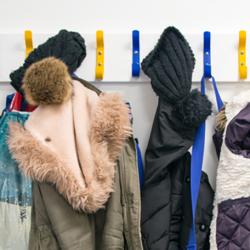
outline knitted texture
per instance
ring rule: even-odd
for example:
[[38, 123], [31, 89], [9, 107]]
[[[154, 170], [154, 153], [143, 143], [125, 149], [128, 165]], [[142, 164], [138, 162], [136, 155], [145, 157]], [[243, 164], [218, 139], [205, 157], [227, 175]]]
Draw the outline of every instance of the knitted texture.
[[174, 115], [179, 118], [185, 126], [192, 126], [196, 127], [210, 115], [212, 106], [210, 101], [208, 100], [207, 96], [202, 95], [197, 89], [193, 89], [183, 100], [178, 101], [176, 105], [173, 110], [174, 111]]
[[193, 52], [188, 43], [181, 33], [175, 27], [167, 27], [164, 31], [154, 49], [146, 56], [142, 62], [142, 68], [144, 72], [151, 80], [152, 88], [158, 96], [171, 105], [175, 106], [174, 110], [177, 117], [187, 126], [197, 127], [201, 122], [205, 120], [207, 116], [211, 114], [211, 104], [206, 96], [201, 95], [199, 91], [195, 90], [190, 93], [192, 82], [192, 75], [195, 64], [195, 60]]
[[75, 32], [70, 32], [66, 30], [61, 30], [58, 34], [50, 38], [44, 43], [40, 45], [29, 54], [24, 63], [21, 67], [14, 71], [10, 74], [11, 84], [18, 92], [22, 92], [21, 87], [23, 78], [26, 71], [29, 66], [34, 63], [44, 58], [52, 56], [56, 58], [60, 59], [67, 65], [69, 73], [71, 74], [80, 66], [86, 55], [86, 50], [85, 41], [79, 33]]

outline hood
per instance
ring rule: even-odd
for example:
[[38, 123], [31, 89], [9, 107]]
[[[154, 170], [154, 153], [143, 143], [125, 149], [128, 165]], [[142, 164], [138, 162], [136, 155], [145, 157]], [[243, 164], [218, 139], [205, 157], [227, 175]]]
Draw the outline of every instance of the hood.
[[[47, 182], [53, 184], [61, 195], [63, 195], [73, 209], [92, 213], [103, 207], [113, 189], [113, 182], [115, 169], [115, 165], [125, 141], [131, 134], [131, 128], [128, 113], [128, 109], [126, 105], [118, 94], [113, 94], [103, 93], [98, 96], [95, 92], [85, 87], [78, 80], [65, 81], [64, 84], [70, 89], [64, 92], [64, 98], [58, 98], [59, 102], [51, 104], [51, 98], [46, 102], [43, 95], [43, 99], [37, 99], [38, 95], [31, 90], [42, 82], [30, 80], [33, 79], [29, 74], [36, 72], [38, 79], [46, 71], [40, 70], [42, 61], [35, 64], [36, 68], [30, 68], [25, 75], [24, 87], [25, 95], [29, 96], [27, 100], [36, 100], [39, 106], [34, 112], [32, 112], [24, 127], [16, 123], [9, 123], [9, 134], [8, 145], [13, 157], [19, 164], [19, 166], [25, 175], [39, 182]], [[54, 85], [49, 84], [44, 88], [53, 96]], [[60, 82], [60, 77], [67, 79], [62, 73], [58, 79]], [[48, 87], [52, 85], [52, 90]]]

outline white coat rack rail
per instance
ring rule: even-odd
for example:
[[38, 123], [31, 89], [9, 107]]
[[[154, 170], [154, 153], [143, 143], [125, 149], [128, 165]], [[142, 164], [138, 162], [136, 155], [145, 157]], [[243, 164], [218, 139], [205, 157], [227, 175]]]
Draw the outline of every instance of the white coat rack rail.
[[[132, 33], [122, 34], [112, 34], [104, 32], [104, 76], [102, 82], [110, 83], [149, 82], [149, 79], [141, 72], [140, 77], [136, 78], [132, 78]], [[239, 33], [227, 34], [220, 34], [211, 32], [211, 57], [212, 73], [218, 82], [239, 82], [238, 57]], [[25, 56], [25, 46], [24, 33], [20, 34], [0, 34], [0, 82], [10, 82], [9, 73], [17, 68], [23, 63]], [[96, 34], [82, 34], [86, 42], [87, 50], [87, 55], [81, 66], [77, 71], [77, 75], [91, 82], [99, 82], [95, 79], [96, 59]], [[193, 82], [199, 82], [203, 73], [203, 32], [196, 34], [184, 34], [186, 38], [189, 42], [194, 52], [196, 60], [196, 65], [193, 76]], [[140, 31], [140, 61], [144, 58], [155, 45], [160, 35], [161, 34], [147, 34]], [[38, 34], [33, 31], [33, 42], [34, 48], [55, 34]], [[250, 62], [250, 46], [246, 46], [246, 60]], [[250, 82], [250, 77], [244, 80], [244, 82]]]

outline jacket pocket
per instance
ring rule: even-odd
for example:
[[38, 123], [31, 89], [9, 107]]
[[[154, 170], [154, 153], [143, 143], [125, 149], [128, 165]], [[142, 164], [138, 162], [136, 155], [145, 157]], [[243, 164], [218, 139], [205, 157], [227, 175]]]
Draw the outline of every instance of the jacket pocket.
[[216, 241], [218, 250], [234, 249], [249, 250], [250, 248], [250, 197], [246, 198], [242, 198], [233, 200], [227, 200], [219, 204], [218, 207], [217, 228], [216, 231]]

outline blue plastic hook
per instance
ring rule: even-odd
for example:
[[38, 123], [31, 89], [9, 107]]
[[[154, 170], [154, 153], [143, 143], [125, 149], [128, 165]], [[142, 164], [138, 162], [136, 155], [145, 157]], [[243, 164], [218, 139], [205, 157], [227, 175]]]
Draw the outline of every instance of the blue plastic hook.
[[209, 31], [205, 31], [204, 34], [204, 77], [207, 78], [211, 78], [211, 47], [211, 33]]
[[132, 76], [135, 77], [139, 77], [140, 73], [140, 50], [139, 35], [139, 31], [137, 30], [133, 30], [132, 33], [132, 46], [133, 44], [132, 53]]

